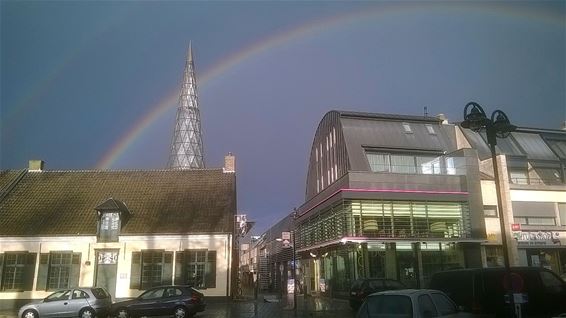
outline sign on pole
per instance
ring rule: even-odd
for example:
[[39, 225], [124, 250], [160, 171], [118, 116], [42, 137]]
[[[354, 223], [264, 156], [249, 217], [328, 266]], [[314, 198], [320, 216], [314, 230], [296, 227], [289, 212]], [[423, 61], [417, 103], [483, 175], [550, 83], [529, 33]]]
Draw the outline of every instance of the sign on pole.
[[289, 232], [282, 232], [282, 234], [281, 238], [284, 240], [290, 240], [291, 238], [291, 233]]

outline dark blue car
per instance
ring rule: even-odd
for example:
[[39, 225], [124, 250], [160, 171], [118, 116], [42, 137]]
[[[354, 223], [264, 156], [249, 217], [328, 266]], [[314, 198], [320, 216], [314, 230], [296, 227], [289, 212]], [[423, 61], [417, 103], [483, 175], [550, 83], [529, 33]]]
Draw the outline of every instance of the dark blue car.
[[111, 308], [111, 312], [114, 317], [125, 318], [147, 316], [157, 316], [172, 315], [177, 318], [190, 317], [197, 313], [205, 310], [206, 305], [204, 299], [203, 294], [189, 286], [169, 285], [171, 286], [162, 286], [153, 288], [146, 291], [135, 299], [114, 303]]

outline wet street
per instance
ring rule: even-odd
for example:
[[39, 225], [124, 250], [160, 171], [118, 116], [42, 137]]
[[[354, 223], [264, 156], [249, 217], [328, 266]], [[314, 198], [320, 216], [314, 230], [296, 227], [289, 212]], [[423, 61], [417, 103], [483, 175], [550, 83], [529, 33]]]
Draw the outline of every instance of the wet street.
[[[257, 317], [280, 318], [303, 317], [354, 318], [355, 314], [350, 308], [347, 301], [322, 297], [310, 297], [298, 296], [297, 311], [294, 310], [292, 304], [292, 296], [287, 298], [282, 299], [272, 295], [259, 295], [257, 301], [250, 298], [237, 301], [230, 301], [212, 300], [208, 301], [207, 308], [204, 312], [197, 314], [196, 317], [203, 318], [253, 318]], [[17, 310], [13, 311], [0, 311], [0, 318], [17, 318]]]

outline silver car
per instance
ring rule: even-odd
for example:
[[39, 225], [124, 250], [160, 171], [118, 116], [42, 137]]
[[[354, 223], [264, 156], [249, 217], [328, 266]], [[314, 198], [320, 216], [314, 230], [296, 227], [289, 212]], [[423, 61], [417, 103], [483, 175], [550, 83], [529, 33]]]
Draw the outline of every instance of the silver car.
[[417, 289], [404, 289], [402, 290], [395, 290], [380, 292], [369, 295], [357, 314], [357, 318], [389, 317], [404, 318], [419, 318], [442, 317], [474, 317], [468, 313], [460, 312], [454, 303], [450, 298], [440, 291], [427, 289], [415, 290]]
[[111, 295], [103, 288], [97, 287], [88, 287], [82, 288], [74, 288], [58, 290], [42, 300], [27, 304], [21, 307], [18, 314], [18, 318], [42, 318], [55, 317], [59, 318], [68, 317], [78, 317], [82, 318], [105, 317], [108, 315], [110, 307], [112, 303]]

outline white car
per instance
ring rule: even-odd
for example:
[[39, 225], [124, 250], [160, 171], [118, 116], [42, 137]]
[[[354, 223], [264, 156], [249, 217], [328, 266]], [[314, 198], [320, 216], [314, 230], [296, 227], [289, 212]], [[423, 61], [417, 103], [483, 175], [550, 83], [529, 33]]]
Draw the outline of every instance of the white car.
[[21, 307], [18, 314], [18, 318], [62, 318], [66, 317], [79, 318], [107, 317], [112, 301], [111, 295], [103, 288], [97, 287], [81, 287], [79, 288], [74, 288], [58, 290], [44, 299], [27, 304]]
[[374, 293], [368, 296], [363, 304], [360, 308], [357, 314], [357, 318], [382, 318], [386, 317], [405, 318], [420, 318], [443, 317], [473, 317], [470, 313], [460, 312], [454, 302], [441, 291], [426, 289], [403, 289], [401, 290], [393, 290]]

